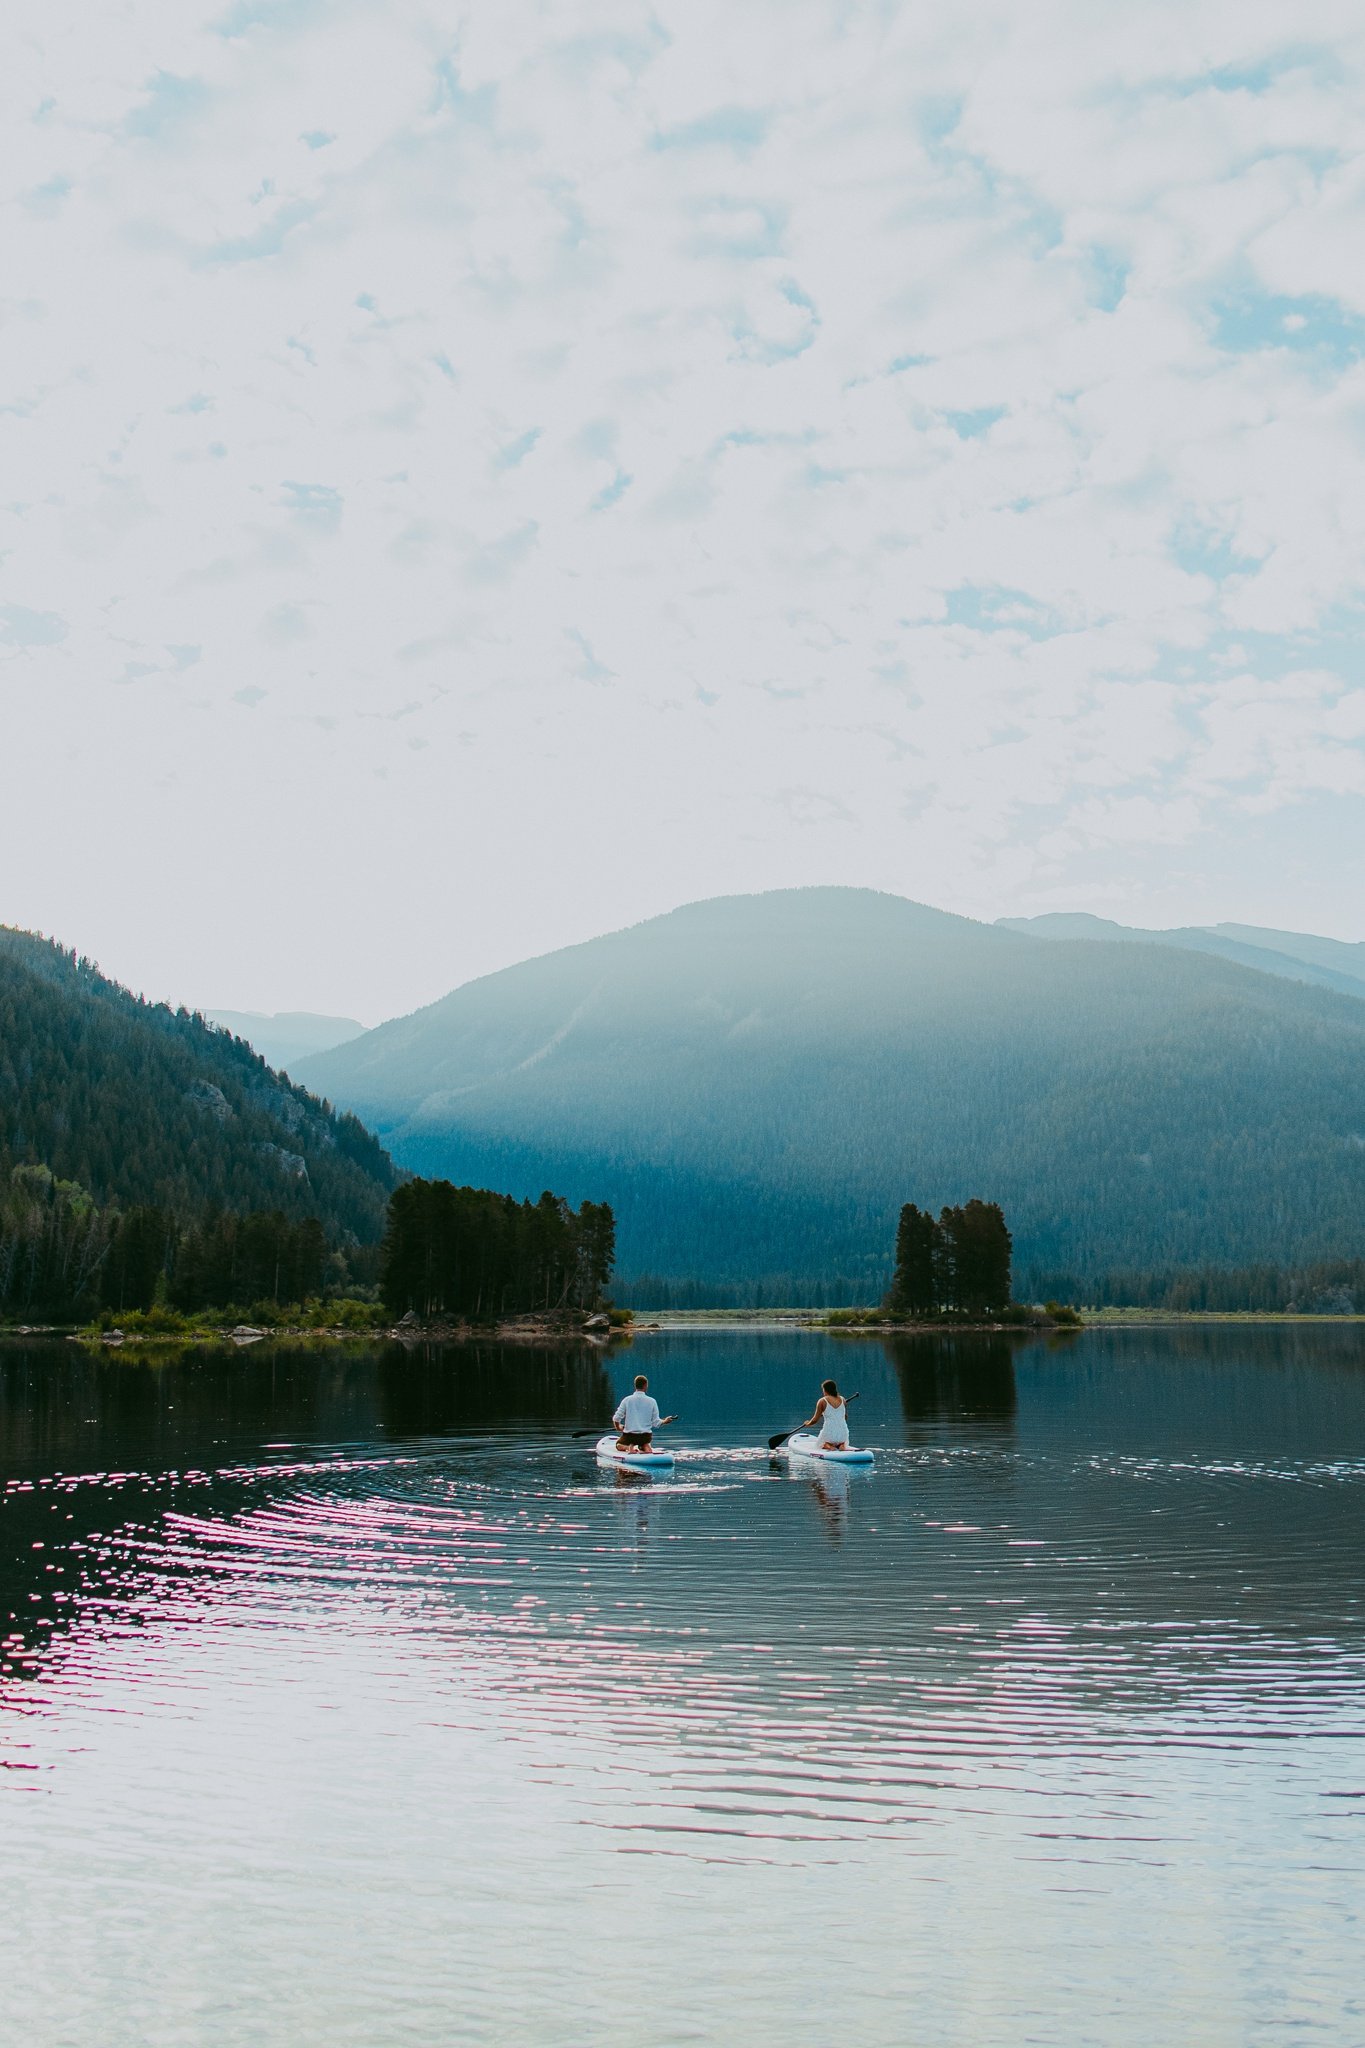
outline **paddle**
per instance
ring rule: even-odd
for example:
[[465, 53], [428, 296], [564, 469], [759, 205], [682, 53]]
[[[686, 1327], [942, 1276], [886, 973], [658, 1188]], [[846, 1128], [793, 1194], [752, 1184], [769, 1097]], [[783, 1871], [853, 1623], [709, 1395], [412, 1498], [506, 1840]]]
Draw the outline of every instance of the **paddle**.
[[[798, 1432], [800, 1427], [768, 1438], [768, 1446], [770, 1450], [775, 1450], [787, 1442], [790, 1437]], [[861, 1396], [858, 1392], [845, 1398], [845, 1406], [849, 1405]]]
[[[571, 1433], [571, 1440], [600, 1436], [614, 1429], [615, 1425], [610, 1423], [586, 1429], [577, 1430]], [[659, 1428], [678, 1419], [676, 1414], [661, 1418]]]

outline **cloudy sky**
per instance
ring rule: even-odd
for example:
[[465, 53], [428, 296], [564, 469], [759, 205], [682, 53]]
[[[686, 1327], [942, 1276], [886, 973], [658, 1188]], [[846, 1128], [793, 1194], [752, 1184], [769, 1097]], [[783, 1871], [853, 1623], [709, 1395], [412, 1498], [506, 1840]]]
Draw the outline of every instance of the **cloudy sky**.
[[961, 0], [954, 7], [830, 0], [121, 0], [15, 0], [7, 13], [0, 336], [0, 919], [52, 931], [150, 993], [214, 1006], [336, 1008], [375, 1022], [487, 969], [711, 893], [827, 881], [870, 884], [983, 917], [1068, 907], [1150, 924], [1235, 918], [1364, 938], [1365, 20], [1357, 2]]

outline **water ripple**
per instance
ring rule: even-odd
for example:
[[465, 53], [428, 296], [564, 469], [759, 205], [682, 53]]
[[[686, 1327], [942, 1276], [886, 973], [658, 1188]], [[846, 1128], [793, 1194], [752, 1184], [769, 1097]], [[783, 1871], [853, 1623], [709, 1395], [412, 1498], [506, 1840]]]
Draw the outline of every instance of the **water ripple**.
[[[1365, 1860], [1365, 1624], [1359, 1575], [1363, 1458], [1296, 1437], [1280, 1411], [1247, 1438], [1248, 1395], [1196, 1444], [1125, 1439], [1133, 1409], [1116, 1396], [1106, 1443], [1077, 1421], [1077, 1384], [1039, 1382], [1036, 1426], [962, 1423], [956, 1438], [882, 1403], [864, 1360], [874, 1470], [803, 1472], [767, 1458], [761, 1417], [714, 1444], [684, 1444], [671, 1477], [611, 1474], [549, 1427], [412, 1432], [391, 1446], [357, 1431], [309, 1443], [273, 1412], [254, 1445], [186, 1436], [171, 1455], [12, 1474], [3, 1494], [12, 1588], [0, 1658], [0, 1780], [17, 1883], [6, 1894], [10, 2019], [27, 2043], [393, 2041], [825, 2044], [831, 2009], [809, 1994], [833, 1947], [842, 1975], [838, 2033], [865, 2042], [1119, 2044], [1361, 2038], [1353, 1924]], [[621, 1990], [621, 1943], [648, 1954], [649, 2012]], [[1182, 1385], [1174, 1360], [1160, 1396], [1172, 1408]]]

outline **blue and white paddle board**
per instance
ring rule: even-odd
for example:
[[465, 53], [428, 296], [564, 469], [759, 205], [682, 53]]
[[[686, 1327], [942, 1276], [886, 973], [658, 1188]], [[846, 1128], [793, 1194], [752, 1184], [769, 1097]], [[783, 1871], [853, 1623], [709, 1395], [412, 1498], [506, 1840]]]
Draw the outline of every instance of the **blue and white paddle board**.
[[779, 1447], [773, 1455], [780, 1456], [787, 1455], [846, 1465], [871, 1465], [874, 1461], [874, 1452], [869, 1449], [841, 1448], [821, 1445], [815, 1434], [797, 1433], [789, 1437], [784, 1445]]
[[674, 1464], [673, 1454], [665, 1450], [653, 1449], [647, 1452], [619, 1450], [615, 1435], [607, 1435], [597, 1441], [596, 1452], [598, 1463], [643, 1472], [654, 1472], [671, 1470]]

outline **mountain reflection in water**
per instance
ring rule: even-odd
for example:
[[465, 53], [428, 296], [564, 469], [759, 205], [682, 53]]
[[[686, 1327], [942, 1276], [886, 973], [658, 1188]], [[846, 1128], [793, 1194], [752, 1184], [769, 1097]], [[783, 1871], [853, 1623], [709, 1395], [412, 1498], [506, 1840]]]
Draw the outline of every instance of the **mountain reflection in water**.
[[[828, 2042], [830, 2008], [809, 1993], [831, 1947], [840, 1959], [839, 2036], [863, 2043], [1267, 2043], [1365, 2038], [1354, 1917], [1365, 1865], [1360, 1561], [1365, 1499], [1365, 1343], [1357, 1326], [875, 1341], [786, 1332], [662, 1332], [610, 1353], [490, 1345], [92, 1355], [69, 1345], [0, 1346], [1, 1792], [7, 1850], [0, 1938], [14, 2038], [37, 2043], [202, 2042]], [[636, 1369], [678, 1415], [676, 1469], [660, 1481], [602, 1469], [570, 1431], [601, 1422]], [[772, 1460], [764, 1439], [803, 1420], [827, 1374], [858, 1395], [853, 1435], [877, 1451], [870, 1471]], [[649, 1953], [647, 2008], [623, 1993], [614, 1958], [627, 1934]]]

